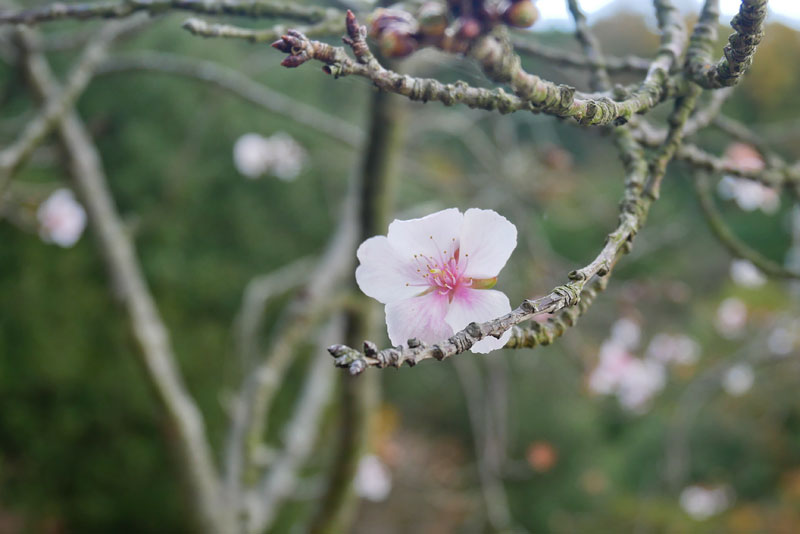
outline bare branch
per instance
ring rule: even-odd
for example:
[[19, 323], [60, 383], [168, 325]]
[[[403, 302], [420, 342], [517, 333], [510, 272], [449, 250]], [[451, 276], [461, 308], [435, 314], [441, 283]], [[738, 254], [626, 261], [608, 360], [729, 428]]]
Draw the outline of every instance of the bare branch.
[[590, 87], [593, 91], [609, 90], [611, 83], [606, 67], [602, 65], [604, 64], [603, 57], [599, 42], [593, 33], [589, 28], [585, 15], [580, 8], [578, 0], [567, 0], [567, 6], [576, 24], [576, 37], [582, 46], [586, 59], [592, 63]]
[[[475, 458], [481, 490], [484, 500], [488, 522], [494, 532], [502, 532], [510, 530], [512, 519], [507, 495], [501, 479], [497, 475], [486, 454], [486, 450], [492, 437], [488, 434], [489, 418], [487, 402], [483, 393], [484, 387], [474, 361], [466, 359], [459, 359], [453, 364], [465, 399], [475, 450]], [[486, 433], [482, 430], [487, 427]]]
[[[60, 139], [68, 156], [71, 175], [89, 214], [89, 219], [116, 289], [127, 311], [133, 331], [140, 348], [141, 362], [175, 438], [169, 442], [175, 446], [176, 458], [181, 464], [199, 526], [203, 532], [216, 534], [230, 532], [230, 525], [222, 505], [220, 489], [209, 444], [206, 438], [202, 416], [186, 388], [177, 368], [167, 329], [161, 318], [138, 263], [134, 246], [115, 207], [96, 148], [77, 114], [69, 109], [55, 118]], [[24, 65], [34, 90], [43, 101], [50, 102], [64, 93], [55, 80], [43, 56], [35, 53], [26, 55]], [[102, 58], [102, 50], [122, 25], [111, 22], [89, 46], [93, 57]], [[22, 43], [25, 34], [21, 31]]]
[[[275, 40], [288, 31], [288, 26], [280, 25], [265, 29], [255, 29], [245, 28], [228, 24], [213, 24], [197, 18], [190, 18], [184, 22], [182, 27], [194, 35], [210, 38], [218, 37], [240, 39], [255, 43], [270, 42]], [[336, 16], [307, 27], [297, 28], [306, 35], [315, 37], [339, 35], [344, 31], [344, 25], [340, 16]]]
[[231, 15], [258, 18], [285, 18], [305, 22], [313, 23], [330, 17], [336, 11], [294, 2], [283, 2], [272, 0], [107, 0], [101, 1], [72, 4], [57, 3], [20, 11], [0, 10], [0, 24], [33, 24], [65, 19], [122, 18], [141, 11], [154, 15], [168, 11], [187, 11], [210, 15]]
[[352, 75], [366, 77], [382, 90], [399, 94], [416, 101], [438, 101], [448, 105], [459, 103], [478, 109], [495, 110], [506, 113], [522, 110], [549, 114], [565, 118], [571, 117], [585, 125], [605, 125], [625, 122], [635, 114], [648, 110], [668, 96], [680, 93], [685, 89], [679, 78], [671, 79], [668, 74], [671, 59], [657, 60], [641, 87], [618, 102], [604, 96], [597, 98], [577, 92], [573, 87], [558, 85], [521, 70], [519, 57], [514, 54], [508, 41], [491, 36], [480, 39], [469, 54], [480, 62], [489, 76], [496, 81], [510, 83], [518, 95], [511, 95], [500, 89], [489, 89], [473, 87], [462, 81], [451, 84], [444, 84], [434, 79], [410, 77], [384, 68], [372, 54], [366, 43], [366, 29], [359, 24], [349, 11], [347, 24], [349, 40], [357, 60], [350, 59], [343, 48], [308, 39], [303, 33], [291, 30], [272, 46], [290, 55], [281, 63], [287, 67], [296, 67], [310, 60], [316, 60], [325, 63], [324, 71], [337, 77]]
[[732, 230], [725, 222], [722, 216], [716, 207], [710, 191], [709, 176], [704, 172], [698, 172], [695, 176], [695, 189], [705, 218], [712, 232], [727, 249], [736, 257], [747, 259], [769, 276], [781, 278], [800, 279], [800, 273], [793, 272], [788, 269], [764, 256], [759, 252], [748, 245], [734, 234]]
[[685, 38], [685, 28], [680, 14], [669, 0], [655, 0], [655, 5], [662, 36], [659, 52], [642, 83], [632, 92], [620, 91], [616, 101], [606, 97], [594, 98], [577, 92], [573, 87], [555, 84], [523, 70], [520, 59], [516, 54], [503, 31], [480, 39], [470, 51], [470, 56], [477, 60], [489, 78], [500, 83], [508, 83], [518, 97], [532, 104], [537, 111], [561, 117], [571, 117], [584, 125], [624, 124], [636, 114], [649, 110], [668, 97], [683, 93], [687, 90], [681, 78], [674, 80], [668, 76], [672, 66], [683, 50]]
[[327, 311], [324, 306], [352, 265], [352, 257], [356, 242], [355, 202], [353, 190], [347, 197], [338, 228], [329, 242], [325, 253], [309, 278], [310, 282], [298, 298], [291, 304], [286, 324], [264, 352], [264, 356], [247, 376], [237, 399], [226, 442], [225, 457], [225, 473], [226, 489], [234, 506], [240, 507], [240, 487], [254, 484], [258, 479], [258, 473], [254, 471], [254, 454], [260, 445], [268, 424], [268, 415], [272, 400], [281, 384], [280, 380], [288, 368], [296, 345], [306, 338], [308, 330], [321, 318], [321, 311]]
[[63, 88], [57, 93], [49, 94], [38, 115], [28, 123], [23, 131], [15, 142], [0, 152], [0, 194], [4, 190], [9, 181], [38, 145], [42, 143], [64, 115], [70, 111], [73, 105], [89, 84], [95, 69], [106, 56], [108, 45], [132, 24], [139, 24], [138, 20], [126, 22], [116, 22], [106, 25], [87, 46], [71, 71]]
[[715, 65], [711, 65], [711, 50], [717, 35], [716, 27], [719, 15], [719, 0], [706, 0], [700, 19], [695, 28], [687, 61], [686, 71], [693, 81], [705, 88], [715, 89], [737, 84], [750, 67], [757, 47], [764, 35], [763, 27], [767, 12], [767, 0], [741, 0], [739, 12], [730, 22], [734, 30], [723, 50], [723, 56]]
[[606, 56], [599, 60], [589, 58], [581, 54], [545, 46], [528, 38], [514, 36], [511, 40], [515, 51], [527, 56], [539, 58], [561, 66], [583, 69], [589, 69], [601, 67], [611, 73], [626, 72], [647, 73], [651, 62], [649, 59], [633, 56], [616, 57], [612, 56]]
[[362, 143], [364, 135], [361, 129], [339, 118], [283, 94], [255, 81], [239, 71], [214, 62], [158, 52], [133, 52], [114, 56], [99, 67], [98, 71], [99, 75], [133, 71], [155, 72], [174, 75], [196, 80], [210, 84], [276, 114], [288, 117], [297, 122], [331, 137], [350, 146], [357, 147]]
[[311, 258], [303, 258], [272, 272], [256, 277], [250, 280], [245, 288], [241, 306], [236, 318], [237, 346], [243, 362], [248, 363], [255, 361], [258, 354], [258, 332], [267, 302], [277, 295], [287, 292], [300, 285], [305, 284], [312, 271], [312, 265]]
[[[334, 369], [323, 351], [316, 351], [309, 363], [305, 381], [292, 414], [286, 427], [283, 431], [283, 448], [264, 475], [258, 486], [248, 497], [248, 532], [255, 534], [266, 532], [274, 521], [284, 501], [291, 496], [297, 486], [299, 477], [298, 471], [310, 456], [319, 433], [323, 411], [331, 401], [334, 383]], [[323, 347], [344, 336], [344, 326], [342, 318], [338, 317], [331, 321], [322, 331], [317, 345]]]

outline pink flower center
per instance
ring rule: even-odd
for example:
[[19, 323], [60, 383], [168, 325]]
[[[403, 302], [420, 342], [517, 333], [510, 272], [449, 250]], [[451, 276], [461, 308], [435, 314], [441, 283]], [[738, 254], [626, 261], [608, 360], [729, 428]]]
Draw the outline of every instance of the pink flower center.
[[457, 248], [452, 255], [448, 257], [447, 251], [443, 251], [444, 255], [437, 259], [422, 254], [414, 255], [417, 265], [417, 272], [422, 278], [420, 285], [428, 287], [424, 292], [437, 291], [440, 295], [447, 296], [452, 300], [454, 294], [458, 289], [472, 286], [472, 279], [463, 275], [468, 261], [459, 262], [459, 252]]

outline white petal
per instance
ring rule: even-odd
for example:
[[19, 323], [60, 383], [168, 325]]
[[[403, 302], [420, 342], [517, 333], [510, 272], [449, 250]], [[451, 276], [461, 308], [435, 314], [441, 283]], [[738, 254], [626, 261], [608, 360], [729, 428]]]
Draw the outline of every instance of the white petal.
[[506, 263], [517, 244], [517, 231], [515, 226], [504, 217], [493, 211], [473, 208], [466, 211], [461, 235], [460, 262], [467, 262], [464, 275], [471, 278], [492, 278], [497, 276]]
[[[454, 332], [461, 330], [472, 322], [484, 322], [505, 315], [511, 311], [509, 299], [504, 293], [494, 290], [484, 290], [462, 289], [455, 294], [447, 313], [446, 320]], [[487, 353], [503, 347], [510, 337], [510, 329], [498, 339], [491, 337], [486, 338], [473, 345], [472, 352]]]
[[389, 225], [387, 237], [393, 248], [403, 257], [413, 258], [414, 254], [427, 256], [441, 263], [441, 259], [446, 259], [453, 254], [454, 249], [458, 247], [458, 239], [461, 232], [464, 216], [455, 208], [449, 208], [421, 218], [402, 221], [397, 219]]
[[420, 276], [414, 276], [416, 272], [413, 264], [399, 256], [395, 250], [390, 246], [388, 239], [384, 236], [376, 236], [366, 240], [359, 246], [357, 254], [360, 264], [355, 273], [356, 280], [359, 287], [365, 294], [385, 304], [391, 302], [409, 298], [422, 293], [428, 286], [421, 284]]
[[442, 296], [436, 290], [425, 295], [389, 303], [385, 307], [387, 327], [390, 340], [393, 345], [406, 345], [409, 338], [416, 338], [427, 343], [435, 343], [445, 340], [453, 335], [454, 331], [445, 321], [448, 305], [447, 296]]

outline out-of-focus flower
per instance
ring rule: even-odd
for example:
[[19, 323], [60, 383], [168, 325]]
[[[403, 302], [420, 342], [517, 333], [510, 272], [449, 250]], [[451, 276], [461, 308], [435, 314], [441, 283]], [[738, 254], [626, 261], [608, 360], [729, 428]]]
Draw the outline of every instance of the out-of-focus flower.
[[247, 133], [238, 138], [233, 149], [233, 155], [234, 163], [238, 171], [243, 175], [249, 178], [255, 178], [260, 176], [266, 172], [267, 165], [263, 155], [264, 139], [261, 135], [254, 133]]
[[590, 375], [588, 385], [593, 392], [601, 394], [616, 394], [621, 406], [630, 411], [640, 413], [645, 410], [651, 398], [664, 387], [666, 380], [666, 375], [663, 365], [656, 361], [639, 359], [630, 354], [625, 348], [613, 341], [607, 340], [601, 347], [599, 354], [599, 362]]
[[86, 226], [87, 218], [84, 208], [77, 201], [72, 191], [65, 188], [60, 188], [52, 193], [39, 207], [37, 211], [37, 217], [40, 225], [39, 232], [43, 240], [50, 243], [54, 243], [65, 248], [73, 246], [80, 238]]
[[784, 356], [791, 353], [800, 339], [800, 320], [796, 320], [792, 327], [778, 326], [771, 331], [767, 339], [767, 347], [773, 355]]
[[731, 297], [722, 301], [718, 307], [715, 319], [715, 326], [719, 334], [728, 339], [735, 339], [741, 336], [747, 320], [747, 307], [739, 298]]
[[697, 362], [700, 352], [700, 346], [695, 340], [688, 336], [683, 334], [675, 334], [659, 333], [652, 338], [648, 346], [645, 354], [646, 358], [665, 364], [675, 363], [681, 365], [691, 365]]
[[760, 183], [744, 179], [731, 176], [724, 176], [718, 185], [718, 193], [722, 198], [735, 200], [739, 207], [746, 211], [752, 211], [759, 209], [768, 214], [772, 214], [776, 213], [780, 206], [780, 201], [778, 193], [774, 190]]
[[694, 519], [700, 521], [707, 519], [726, 510], [730, 504], [730, 499], [726, 490], [722, 487], [710, 488], [695, 485], [687, 487], [681, 492], [680, 499], [680, 505], [687, 514]]
[[[472, 322], [486, 321], [508, 313], [511, 309], [507, 295], [491, 289], [516, 245], [517, 235], [516, 227], [505, 218], [493, 211], [472, 208], [463, 213], [453, 207], [421, 218], [404, 221], [396, 220], [390, 224], [387, 236], [375, 236], [362, 243], [357, 252], [360, 264], [356, 271], [356, 282], [365, 294], [385, 304], [386, 319], [389, 338], [394, 345], [404, 344], [412, 337], [429, 344], [446, 339]], [[489, 337], [478, 342], [471, 349], [483, 353], [503, 347], [511, 333], [507, 332], [499, 339]]]
[[730, 275], [733, 281], [738, 285], [752, 288], [759, 287], [765, 284], [767, 280], [764, 274], [750, 261], [746, 259], [735, 259], [731, 262], [730, 271]]
[[527, 449], [526, 456], [527, 461], [533, 470], [540, 473], [547, 472], [555, 466], [558, 460], [558, 452], [552, 444], [546, 441], [535, 441], [530, 444]]
[[624, 375], [619, 387], [617, 395], [620, 403], [623, 407], [635, 413], [642, 413], [646, 410], [651, 399], [664, 388], [666, 381], [666, 374], [663, 364], [648, 360], [634, 359], [634, 363]]
[[[780, 205], [779, 194], [773, 189], [757, 182], [733, 176], [726, 176], [719, 182], [718, 192], [722, 198], [735, 200], [741, 209], [749, 212], [759, 208], [766, 213], [772, 214], [776, 212]], [[733, 164], [745, 170], [754, 171], [761, 171], [766, 166], [760, 154], [752, 146], [739, 142], [730, 144], [723, 157]]]
[[271, 174], [285, 181], [291, 181], [299, 175], [307, 158], [306, 151], [290, 136], [282, 132], [278, 132], [267, 138], [255, 133], [248, 133], [241, 136], [234, 145], [233, 154], [234, 163], [238, 171], [246, 177], [254, 179], [266, 174]]
[[755, 374], [751, 365], [742, 363], [743, 364], [737, 364], [728, 369], [723, 378], [722, 383], [724, 389], [730, 396], [739, 396], [743, 395], [752, 388], [755, 378]]
[[300, 144], [287, 134], [282, 132], [277, 132], [267, 139], [268, 143], [268, 158], [270, 162], [268, 173], [272, 174], [282, 180], [287, 181], [294, 180], [300, 173], [307, 157], [306, 152]]
[[392, 488], [392, 477], [389, 470], [377, 456], [373, 455], [365, 455], [360, 459], [354, 482], [354, 487], [357, 494], [361, 497], [370, 501], [379, 502], [386, 500], [390, 493]]
[[602, 394], [610, 394], [615, 392], [624, 375], [629, 367], [633, 364], [635, 357], [628, 352], [625, 348], [611, 341], [606, 340], [601, 346], [598, 354], [599, 360], [597, 365], [590, 374], [588, 383], [589, 389], [595, 393]]
[[641, 336], [641, 329], [638, 323], [630, 318], [620, 318], [612, 325], [610, 336], [611, 340], [627, 350], [633, 350], [637, 348], [639, 344]]

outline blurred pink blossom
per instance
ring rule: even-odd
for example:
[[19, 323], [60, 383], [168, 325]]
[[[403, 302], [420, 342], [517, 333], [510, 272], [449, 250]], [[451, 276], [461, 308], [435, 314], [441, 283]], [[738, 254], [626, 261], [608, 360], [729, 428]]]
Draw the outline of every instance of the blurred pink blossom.
[[681, 365], [691, 365], [697, 362], [700, 352], [700, 346], [695, 340], [684, 334], [675, 334], [659, 333], [652, 338], [648, 346], [645, 354], [647, 358], [665, 364], [675, 363]]
[[651, 399], [664, 387], [666, 380], [666, 373], [663, 366], [658, 362], [634, 357], [621, 345], [612, 340], [606, 340], [600, 348], [598, 364], [589, 376], [589, 387], [593, 392], [601, 394], [615, 394], [621, 406], [630, 411], [640, 413], [645, 411]]
[[233, 154], [234, 163], [238, 171], [247, 178], [257, 178], [266, 174], [271, 174], [285, 181], [292, 181], [299, 175], [307, 158], [306, 151], [290, 136], [283, 132], [278, 132], [269, 137], [264, 137], [256, 133], [248, 133], [241, 136], [234, 145]]
[[729, 368], [724, 375], [722, 382], [723, 388], [729, 395], [738, 397], [743, 395], [751, 389], [754, 383], [755, 377], [755, 373], [751, 365], [744, 363], [740, 363]]
[[39, 232], [43, 240], [50, 243], [54, 243], [65, 248], [73, 246], [80, 238], [86, 226], [87, 218], [84, 208], [77, 201], [72, 191], [65, 188], [60, 188], [53, 192], [39, 207], [37, 211], [37, 217], [40, 225]]
[[[780, 205], [779, 195], [777, 191], [760, 183], [750, 180], [733, 176], [724, 176], [718, 185], [718, 192], [722, 198], [735, 200], [741, 209], [748, 211], [753, 211], [759, 208], [766, 213], [771, 214], [776, 212]], [[766, 166], [758, 150], [747, 144], [737, 142], [730, 144], [723, 157], [733, 164], [747, 171], [760, 171]]]
[[641, 335], [641, 328], [638, 322], [627, 317], [623, 317], [614, 322], [611, 328], [611, 339], [628, 350], [634, 350], [639, 346]]
[[354, 482], [354, 488], [356, 493], [361, 497], [367, 500], [375, 502], [380, 502], [386, 500], [390, 493], [392, 488], [392, 479], [390, 471], [382, 461], [375, 455], [365, 455], [360, 459]]
[[735, 284], [742, 286], [753, 288], [763, 286], [767, 280], [765, 275], [750, 261], [746, 259], [735, 259], [731, 262], [730, 271], [730, 275]]
[[[490, 289], [516, 246], [517, 234], [515, 226], [505, 218], [493, 211], [472, 208], [463, 213], [453, 207], [421, 218], [404, 221], [396, 220], [389, 225], [387, 236], [375, 236], [362, 243], [357, 252], [360, 264], [356, 271], [356, 281], [365, 294], [385, 304], [386, 319], [389, 338], [394, 345], [405, 344], [410, 337], [429, 343], [446, 339], [472, 322], [484, 322], [512, 311], [505, 293]], [[488, 338], [481, 340], [472, 347], [473, 352], [485, 353], [502, 347], [511, 335], [507, 331], [500, 339]]]
[[730, 498], [726, 489], [722, 487], [708, 488], [697, 485], [684, 488], [680, 495], [680, 505], [687, 514], [694, 519], [700, 521], [707, 519], [724, 511], [730, 506]]
[[719, 334], [728, 339], [735, 339], [741, 337], [747, 320], [747, 307], [739, 298], [731, 297], [722, 301], [718, 307], [715, 319], [715, 326]]

